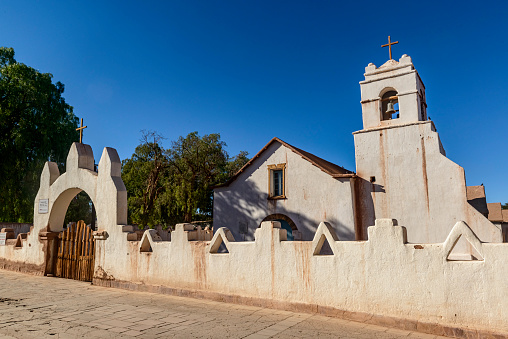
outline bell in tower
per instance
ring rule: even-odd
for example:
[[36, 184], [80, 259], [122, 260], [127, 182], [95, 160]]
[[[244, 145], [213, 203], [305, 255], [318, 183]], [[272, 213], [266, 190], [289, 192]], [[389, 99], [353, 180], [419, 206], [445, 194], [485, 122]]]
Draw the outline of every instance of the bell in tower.
[[392, 101], [389, 101], [387, 105], [387, 108], [385, 113], [387, 114], [391, 114], [395, 113], [394, 106]]
[[398, 118], [398, 101], [397, 92], [395, 91], [388, 91], [382, 96], [381, 100], [382, 120], [389, 120]]

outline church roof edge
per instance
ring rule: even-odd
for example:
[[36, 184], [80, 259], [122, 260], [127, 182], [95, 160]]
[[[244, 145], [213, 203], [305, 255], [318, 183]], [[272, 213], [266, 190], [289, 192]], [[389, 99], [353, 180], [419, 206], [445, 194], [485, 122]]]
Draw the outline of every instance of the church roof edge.
[[258, 158], [269, 146], [275, 142], [277, 142], [292, 150], [292, 151], [311, 163], [318, 168], [324, 172], [337, 179], [342, 178], [351, 178], [356, 177], [355, 173], [344, 168], [340, 166], [327, 161], [311, 153], [305, 151], [293, 146], [278, 138], [274, 137], [255, 155], [236, 173], [225, 183], [214, 186], [213, 189], [223, 187], [229, 186], [232, 182], [236, 180], [238, 176]]

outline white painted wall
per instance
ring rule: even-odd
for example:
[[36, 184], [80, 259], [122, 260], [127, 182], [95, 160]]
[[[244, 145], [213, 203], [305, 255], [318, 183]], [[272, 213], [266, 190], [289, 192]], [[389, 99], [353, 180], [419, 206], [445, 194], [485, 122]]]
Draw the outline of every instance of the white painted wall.
[[[118, 234], [103, 241], [97, 239], [96, 278], [102, 281], [128, 282], [190, 290], [221, 293], [226, 295], [258, 298], [280, 302], [294, 302], [332, 307], [341, 310], [388, 316], [449, 326], [508, 332], [506, 317], [508, 286], [508, 244], [481, 243], [464, 223], [458, 222], [443, 243], [418, 245], [405, 243], [404, 227], [393, 226], [392, 220], [377, 220], [375, 226], [369, 228], [369, 241], [334, 241], [331, 227], [321, 223], [314, 241], [285, 241], [286, 233], [277, 222], [265, 222], [255, 233], [255, 242], [226, 241], [228, 254], [210, 253], [220, 239], [227, 239], [228, 229], [219, 229], [211, 241], [189, 241], [190, 232], [185, 231], [181, 223], [172, 234], [171, 241], [152, 240], [153, 232], [147, 230], [142, 241], [127, 241], [127, 234]], [[468, 239], [484, 257], [484, 261], [447, 261], [447, 257], [459, 237]], [[322, 235], [328, 240], [334, 254], [323, 256], [314, 254]], [[141, 252], [143, 241], [148, 240], [153, 252]]]
[[[464, 169], [441, 154], [439, 137], [432, 123], [428, 121], [404, 126], [356, 132], [354, 136], [357, 170], [357, 175], [363, 179], [362, 198], [367, 206], [362, 210], [363, 224], [366, 228], [377, 218], [394, 217], [408, 228], [408, 241], [413, 242], [431, 243], [444, 241], [452, 226], [458, 221], [462, 220], [466, 221], [483, 242], [502, 242], [501, 231], [467, 202]], [[370, 183], [370, 176], [375, 176], [376, 182]]]
[[[242, 173], [228, 187], [216, 188], [214, 192], [214, 229], [228, 226], [236, 240], [254, 240], [254, 232], [259, 226], [262, 220], [269, 215], [278, 213], [284, 214], [293, 220], [302, 236], [302, 240], [311, 240], [320, 221], [325, 220], [331, 224], [341, 240], [355, 240], [352, 187], [349, 179], [335, 179], [279, 142], [275, 141]], [[285, 191], [286, 199], [276, 200], [268, 199], [269, 180], [268, 165], [286, 163], [285, 184]], [[239, 223], [248, 223], [248, 234], [244, 235], [239, 233]]]
[[[362, 112], [364, 120], [364, 129], [354, 133], [356, 165], [356, 174], [361, 178], [359, 194], [361, 223], [364, 229], [373, 224], [375, 219], [384, 218], [394, 218], [407, 227], [409, 241], [417, 243], [431, 243], [444, 241], [452, 226], [458, 221], [462, 220], [466, 221], [483, 242], [502, 242], [501, 228], [493, 224], [467, 202], [464, 169], [447, 158], [434, 125], [431, 121], [425, 121], [425, 115], [420, 110], [425, 99], [425, 88], [409, 57], [404, 55], [399, 61], [391, 60], [379, 68], [372, 64], [366, 67], [365, 81], [361, 81], [362, 105]], [[399, 97], [400, 119], [380, 121], [381, 107], [380, 98], [387, 88], [397, 90]], [[470, 251], [461, 244], [465, 252]]]

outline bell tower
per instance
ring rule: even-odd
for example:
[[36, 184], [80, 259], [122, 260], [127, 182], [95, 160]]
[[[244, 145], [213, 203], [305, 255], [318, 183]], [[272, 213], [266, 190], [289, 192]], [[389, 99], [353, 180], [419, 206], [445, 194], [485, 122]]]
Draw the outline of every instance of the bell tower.
[[365, 80], [360, 82], [361, 92], [361, 99], [363, 119], [363, 128], [367, 129], [385, 126], [398, 125], [427, 120], [425, 93], [425, 87], [409, 56], [403, 55], [398, 61], [391, 59], [381, 66], [377, 67], [371, 63], [365, 68]]
[[[390, 53], [390, 59], [380, 67], [370, 64], [365, 68], [365, 80], [360, 82], [363, 125], [363, 129], [354, 133], [356, 166], [355, 199], [360, 203], [356, 217], [357, 227], [366, 236], [368, 226], [374, 225], [375, 219], [390, 218], [397, 219], [399, 224], [407, 227], [407, 238], [410, 243], [438, 243], [444, 241], [455, 223], [465, 221], [482, 241], [502, 242], [502, 234], [489, 220], [468, 203], [464, 169], [447, 158], [434, 124], [427, 117], [425, 94], [425, 87], [409, 56], [403, 55], [398, 61], [391, 59]], [[471, 254], [466, 243], [458, 247], [465, 256]]]

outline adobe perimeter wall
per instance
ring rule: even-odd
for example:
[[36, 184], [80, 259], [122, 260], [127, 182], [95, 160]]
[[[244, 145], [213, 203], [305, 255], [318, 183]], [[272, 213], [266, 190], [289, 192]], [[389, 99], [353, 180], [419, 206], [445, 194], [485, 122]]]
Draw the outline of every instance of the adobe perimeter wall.
[[[194, 233], [203, 231], [186, 231], [187, 225], [179, 224], [171, 236], [171, 241], [162, 241], [153, 230], [146, 231], [141, 241], [128, 241], [128, 233], [115, 232], [111, 235], [103, 233], [97, 244], [94, 284], [152, 291], [279, 307], [294, 307], [304, 310], [321, 310], [334, 315], [377, 319], [396, 327], [418, 327], [419, 331], [467, 337], [467, 333], [494, 332], [508, 334], [508, 323], [506, 319], [508, 308], [508, 244], [482, 243], [464, 222], [457, 222], [444, 243], [432, 244], [407, 244], [405, 228], [393, 225], [392, 219], [381, 219], [368, 229], [369, 240], [353, 242], [338, 240], [332, 227], [326, 223], [320, 223], [313, 241], [285, 241], [286, 233], [277, 222], [264, 222], [252, 242], [234, 242], [230, 232], [224, 228], [218, 229], [211, 241], [188, 241], [199, 237]], [[485, 260], [478, 261], [448, 261], [447, 257], [460, 237], [468, 240]], [[329, 243], [334, 255], [317, 255], [325, 238]], [[223, 240], [229, 253], [215, 253]]]
[[9, 228], [13, 230], [15, 236], [16, 238], [18, 234], [23, 233], [28, 233], [33, 225], [34, 224], [26, 223], [22, 223], [4, 222], [0, 222], [0, 229], [5, 228]]

